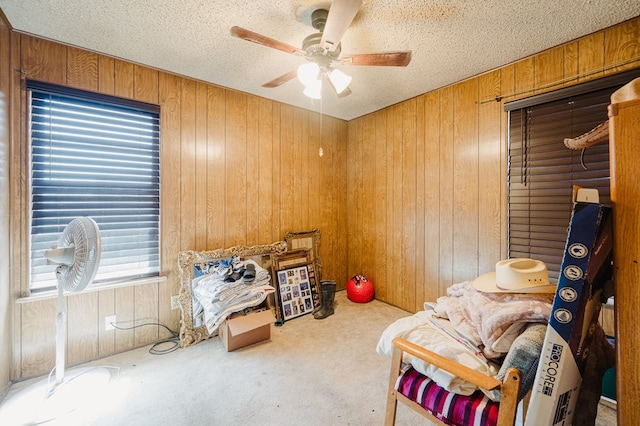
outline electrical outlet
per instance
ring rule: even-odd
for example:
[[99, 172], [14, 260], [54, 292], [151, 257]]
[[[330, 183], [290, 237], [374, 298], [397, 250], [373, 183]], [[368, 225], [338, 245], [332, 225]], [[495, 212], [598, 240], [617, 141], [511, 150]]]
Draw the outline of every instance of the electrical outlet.
[[171, 309], [173, 310], [180, 309], [179, 295], [174, 295], [172, 296], [171, 297]]
[[116, 315], [113, 315], [105, 317], [105, 331], [115, 330], [113, 329], [115, 329], [114, 325], [116, 324]]

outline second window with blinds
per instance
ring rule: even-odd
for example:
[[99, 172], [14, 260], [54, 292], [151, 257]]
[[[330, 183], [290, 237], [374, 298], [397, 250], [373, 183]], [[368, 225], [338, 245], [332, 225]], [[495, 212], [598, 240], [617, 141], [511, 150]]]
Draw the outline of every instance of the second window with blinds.
[[610, 187], [609, 148], [607, 143], [600, 143], [583, 150], [572, 150], [565, 146], [564, 139], [577, 137], [591, 130], [608, 119], [608, 109], [611, 94], [640, 72], [634, 71], [546, 94], [506, 104], [509, 121], [508, 176], [508, 257], [529, 257], [544, 261], [548, 267], [551, 280], [557, 282], [573, 204], [572, 195], [573, 185], [598, 189], [601, 203], [610, 206]]

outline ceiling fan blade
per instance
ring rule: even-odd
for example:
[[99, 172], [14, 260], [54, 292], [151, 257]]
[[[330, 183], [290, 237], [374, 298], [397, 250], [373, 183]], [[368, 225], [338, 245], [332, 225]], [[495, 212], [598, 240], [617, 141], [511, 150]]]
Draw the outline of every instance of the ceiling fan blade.
[[294, 69], [285, 74], [278, 77], [273, 80], [262, 85], [262, 87], [269, 88], [274, 88], [279, 86], [297, 77], [297, 70]]
[[346, 65], [367, 66], [407, 66], [411, 60], [411, 51], [399, 51], [395, 52], [390, 52], [366, 54], [362, 54], [346, 55], [341, 58], [341, 63]]
[[276, 49], [287, 53], [304, 56], [305, 52], [295, 47], [263, 35], [254, 32], [234, 25], [230, 30], [232, 36], [268, 47]]
[[362, 0], [334, 0], [330, 7], [320, 43], [320, 47], [332, 53], [337, 48], [344, 34], [350, 25], [362, 4]]

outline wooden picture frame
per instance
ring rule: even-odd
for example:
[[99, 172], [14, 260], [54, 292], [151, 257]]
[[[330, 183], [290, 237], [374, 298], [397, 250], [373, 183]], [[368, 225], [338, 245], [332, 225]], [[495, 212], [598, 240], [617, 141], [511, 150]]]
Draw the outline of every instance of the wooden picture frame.
[[293, 251], [303, 249], [310, 250], [312, 260], [314, 264], [315, 277], [318, 284], [319, 284], [322, 278], [322, 263], [320, 257], [320, 230], [316, 228], [309, 231], [301, 232], [287, 232], [284, 238], [288, 247], [288, 251]]
[[178, 265], [180, 281], [180, 287], [179, 298], [182, 316], [179, 336], [181, 346], [186, 347], [217, 335], [217, 332], [210, 334], [205, 325], [194, 319], [194, 310], [192, 285], [196, 268], [203, 268], [209, 263], [236, 256], [243, 260], [252, 259], [263, 268], [268, 270], [271, 276], [271, 284], [275, 287], [274, 269], [272, 263], [272, 256], [282, 254], [287, 251], [287, 245], [285, 241], [280, 241], [267, 245], [256, 245], [248, 247], [242, 246], [235, 246], [230, 248], [207, 251], [183, 251], [178, 254]]
[[[311, 312], [320, 307], [320, 302], [319, 282], [316, 275], [315, 268], [315, 264], [310, 250], [306, 249], [300, 249], [272, 255], [272, 262], [276, 279], [276, 304], [275, 302], [276, 325], [282, 325], [286, 320], [300, 315], [285, 315], [283, 299], [284, 292], [280, 285], [280, 280], [282, 276], [282, 272], [286, 272], [291, 271], [298, 271], [299, 275], [300, 268], [304, 268], [309, 286], [309, 296], [312, 302]], [[305, 299], [300, 294], [296, 303]], [[305, 313], [309, 313], [307, 307], [305, 304]], [[284, 286], [288, 285], [285, 280]]]

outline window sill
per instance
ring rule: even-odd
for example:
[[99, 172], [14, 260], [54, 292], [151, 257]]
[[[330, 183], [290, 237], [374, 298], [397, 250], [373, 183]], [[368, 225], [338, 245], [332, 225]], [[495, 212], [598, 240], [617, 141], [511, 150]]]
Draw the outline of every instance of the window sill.
[[[167, 282], [167, 276], [157, 276], [155, 277], [147, 277], [138, 279], [134, 279], [120, 282], [100, 285], [100, 284], [86, 288], [84, 291], [76, 293], [65, 293], [65, 296], [71, 296], [93, 292], [97, 292], [126, 287], [133, 287], [141, 285], [152, 284], [159, 284]], [[16, 299], [16, 303], [19, 304], [57, 298], [57, 291], [45, 291], [47, 292], [38, 293]]]

